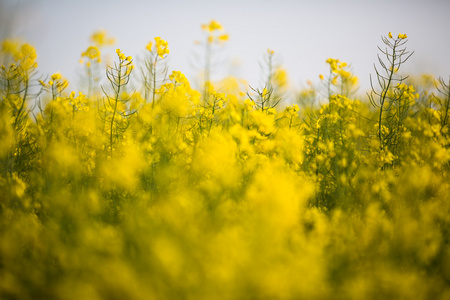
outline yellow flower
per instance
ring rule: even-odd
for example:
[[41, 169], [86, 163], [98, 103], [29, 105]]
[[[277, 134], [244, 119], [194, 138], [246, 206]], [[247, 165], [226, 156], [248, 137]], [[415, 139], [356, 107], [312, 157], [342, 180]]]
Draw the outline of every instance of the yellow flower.
[[96, 46], [100, 47], [112, 45], [115, 43], [115, 39], [111, 37], [107, 37], [107, 32], [104, 30], [98, 30], [92, 34], [90, 39]]
[[247, 98], [248, 99], [245, 99], [244, 103], [245, 109], [249, 111], [250, 110], [255, 106], [255, 102]]
[[390, 31], [388, 35], [390, 39], [391, 38], [393, 37], [391, 32]]
[[152, 50], [153, 43], [151, 42], [149, 42], [146, 47], [147, 50], [151, 52]]
[[164, 40], [159, 37], [155, 37], [157, 51], [157, 55], [163, 58], [165, 54], [169, 54], [170, 51], [169, 50], [167, 41]]
[[229, 34], [225, 34], [221, 35], [218, 37], [219, 41], [224, 42], [228, 40], [229, 38]]
[[20, 48], [20, 52], [17, 52], [14, 57], [15, 61], [20, 63], [21, 67], [25, 70], [27, 70], [32, 69], [37, 67], [36, 59], [37, 57], [36, 52], [34, 47], [28, 44], [23, 44]]
[[337, 85], [337, 81], [338, 77], [337, 75], [335, 76], [334, 76], [331, 82], [333, 85]]
[[61, 75], [58, 73], [56, 73], [52, 75], [51, 78], [53, 81], [56, 81], [61, 79]]
[[341, 62], [337, 59], [329, 58], [325, 62], [329, 64], [332, 71], [332, 72], [336, 72], [336, 71], [338, 68], [338, 63], [339, 63]]
[[202, 25], [202, 29], [206, 31], [212, 32], [217, 30], [221, 30], [223, 29], [222, 25], [218, 22], [214, 20], [211, 20], [209, 24], [205, 25], [206, 24]]
[[319, 78], [322, 80], [324, 80], [324, 76], [321, 74], [320, 73]]
[[270, 114], [275, 115], [276, 113], [276, 109], [272, 107], [273, 108], [268, 108], [267, 110], [268, 114]]
[[178, 84], [183, 84], [187, 86], [189, 86], [189, 83], [185, 76], [182, 72], [178, 71], [172, 71], [172, 74], [168, 76], [170, 80], [175, 82]]
[[[116, 52], [120, 60], [124, 61], [127, 60], [131, 62], [131, 58], [132, 60], [131, 56], [127, 57], [122, 52], [120, 49], [116, 49]], [[127, 59], [129, 58], [130, 60]]]
[[218, 31], [223, 31], [223, 28], [221, 24], [214, 20], [213, 20], [208, 24], [203, 24], [202, 27], [203, 30], [209, 33], [207, 37], [207, 43], [210, 44], [214, 42], [219, 42], [219, 43], [227, 41], [229, 39], [229, 35], [225, 33], [219, 35]]
[[275, 71], [274, 75], [273, 80], [275, 84], [279, 87], [286, 87], [288, 84], [288, 76], [286, 70], [282, 68], [279, 68]]
[[87, 50], [86, 51], [82, 53], [82, 57], [87, 57], [91, 59], [100, 59], [101, 54], [99, 50], [96, 46], [89, 46]]
[[13, 57], [17, 57], [17, 56], [20, 52], [20, 45], [18, 41], [10, 39], [6, 39], [8, 40], [4, 40], [2, 43], [1, 51], [9, 54], [13, 56]]

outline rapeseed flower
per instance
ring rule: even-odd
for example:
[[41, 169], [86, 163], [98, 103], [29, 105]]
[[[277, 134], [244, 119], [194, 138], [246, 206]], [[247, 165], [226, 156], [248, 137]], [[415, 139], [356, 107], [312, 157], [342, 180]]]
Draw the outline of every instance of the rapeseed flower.
[[220, 30], [224, 29], [223, 28], [221, 24], [215, 20], [211, 20], [209, 24], [206, 24], [202, 25], [202, 29], [206, 31], [212, 32]]
[[95, 46], [89, 46], [86, 51], [82, 53], [82, 57], [86, 57], [90, 59], [91, 60], [95, 60], [98, 62], [102, 61], [101, 60], [101, 54], [99, 48]]
[[[121, 61], [126, 61], [127, 59], [127, 58], [124, 53], [123, 53], [121, 49], [116, 49], [116, 53]], [[131, 60], [131, 55], [130, 58]]]
[[213, 20], [208, 24], [204, 24], [201, 26], [202, 30], [206, 31], [208, 33], [207, 40], [207, 44], [211, 44], [215, 42], [219, 42], [220, 43], [225, 42], [229, 40], [229, 34], [221, 34], [218, 32], [222, 32], [224, 29], [220, 23], [214, 20]]
[[169, 54], [170, 51], [169, 50], [167, 41], [164, 40], [159, 37], [155, 37], [156, 47], [156, 51], [159, 57], [163, 58], [165, 56], [163, 55]]
[[107, 34], [106, 30], [98, 30], [92, 34], [90, 39], [96, 46], [101, 48], [102, 47], [109, 46], [115, 44], [115, 39], [112, 37], [108, 37]]

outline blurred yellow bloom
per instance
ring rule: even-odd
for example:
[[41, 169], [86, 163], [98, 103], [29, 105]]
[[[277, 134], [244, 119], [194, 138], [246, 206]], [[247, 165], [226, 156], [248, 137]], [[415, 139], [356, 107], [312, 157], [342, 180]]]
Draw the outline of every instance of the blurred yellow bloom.
[[2, 42], [2, 44], [1, 51], [10, 55], [13, 57], [17, 57], [20, 52], [20, 44], [18, 41], [11, 39], [7, 39]]
[[219, 43], [227, 41], [229, 39], [229, 35], [225, 33], [223, 34], [219, 34], [220, 31], [223, 31], [223, 28], [221, 24], [214, 20], [213, 20], [208, 24], [204, 24], [202, 25], [202, 29], [207, 32], [208, 32], [207, 41], [208, 44], [212, 44], [214, 42], [219, 42]]
[[51, 78], [53, 81], [56, 81], [61, 79], [61, 75], [58, 73], [56, 73], [52, 75]]
[[389, 38], [392, 38], [393, 37], [391, 32], [388, 33]]
[[26, 70], [33, 69], [37, 67], [36, 59], [37, 59], [36, 51], [34, 47], [26, 43], [20, 46], [20, 52], [17, 52], [14, 58], [16, 62], [17, 62], [21, 65], [22, 69]]
[[90, 40], [98, 47], [109, 46], [114, 44], [115, 43], [115, 39], [107, 36], [107, 32], [104, 30], [98, 30], [92, 34]]
[[214, 20], [213, 20], [208, 24], [206, 24], [202, 25], [202, 29], [207, 31], [212, 32], [217, 30], [221, 30], [223, 29], [222, 25], [218, 22]]
[[333, 85], [337, 85], [337, 82], [338, 76], [334, 76], [331, 82]]
[[288, 83], [288, 76], [287, 71], [283, 68], [277, 68], [277, 69], [274, 74], [273, 79], [275, 85], [280, 88], [287, 87]]
[[223, 42], [228, 40], [229, 38], [229, 34], [222, 34], [224, 35], [220, 35], [218, 38], [220, 42], [221, 41]]
[[151, 42], [150, 42], [146, 45], [146, 49], [151, 52], [152, 50], [153, 43]]
[[93, 60], [94, 59], [100, 59], [101, 55], [100, 51], [99, 50], [96, 46], [89, 46], [86, 51], [85, 50], [82, 54], [82, 57], [88, 57], [88, 58]]
[[266, 111], [270, 114], [274, 114], [273, 115], [277, 113], [275, 112], [277, 112], [275, 108], [270, 108]]

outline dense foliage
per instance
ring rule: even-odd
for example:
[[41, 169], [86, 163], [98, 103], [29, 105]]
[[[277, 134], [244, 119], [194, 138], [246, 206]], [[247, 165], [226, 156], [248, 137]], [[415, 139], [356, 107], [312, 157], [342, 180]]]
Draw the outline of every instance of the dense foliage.
[[399, 67], [410, 57], [405, 47], [407, 35], [385, 36], [370, 95], [358, 97], [356, 91], [358, 81], [347, 64], [336, 59], [327, 59], [331, 71], [326, 76], [320, 75], [321, 83], [298, 92], [291, 104], [284, 100], [287, 90], [286, 72], [275, 63], [273, 50], [266, 52], [267, 80], [264, 87], [250, 88], [234, 77], [211, 83], [210, 76], [213, 54], [228, 38], [220, 24], [214, 21], [205, 26], [204, 84], [196, 90], [180, 71], [169, 72], [166, 63], [170, 48], [165, 40], [157, 38], [146, 46], [146, 57], [138, 69], [132, 58], [118, 49], [115, 63], [105, 67], [100, 49], [115, 42], [100, 31], [92, 36], [93, 45], [82, 53], [85, 91], [68, 93], [68, 82], [58, 73], [39, 81], [36, 52], [32, 46], [6, 39], [2, 44], [0, 82], [0, 299], [450, 299], [450, 164], [450, 86], [444, 79], [414, 80], [400, 76]]

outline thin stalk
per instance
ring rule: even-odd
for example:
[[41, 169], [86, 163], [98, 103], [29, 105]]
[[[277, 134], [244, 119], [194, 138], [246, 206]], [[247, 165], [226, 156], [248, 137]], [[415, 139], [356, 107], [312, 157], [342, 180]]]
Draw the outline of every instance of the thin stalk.
[[122, 66], [122, 61], [120, 61], [120, 64], [118, 70], [118, 77], [117, 75], [118, 80], [117, 89], [115, 97], [115, 103], [112, 118], [110, 128], [110, 151], [112, 157], [113, 145], [113, 126], [115, 118], [117, 107], [121, 86], [122, 76], [121, 72]]
[[396, 53], [397, 41], [396, 41], [393, 46], [392, 51], [392, 61], [388, 79], [387, 85], [380, 96], [380, 102], [379, 123], [379, 133], [380, 149], [383, 150], [384, 148], [383, 142], [382, 127], [382, 122], [383, 108], [386, 98], [387, 93], [389, 90], [393, 77], [395, 65], [396, 57]]

